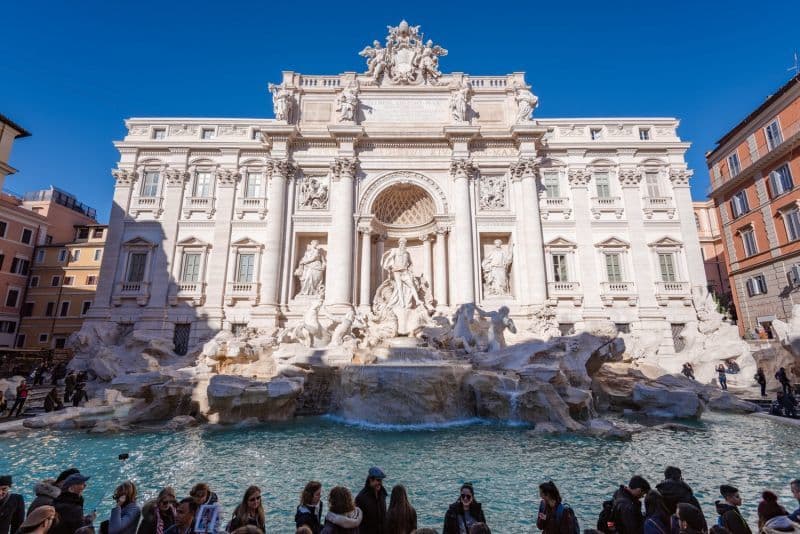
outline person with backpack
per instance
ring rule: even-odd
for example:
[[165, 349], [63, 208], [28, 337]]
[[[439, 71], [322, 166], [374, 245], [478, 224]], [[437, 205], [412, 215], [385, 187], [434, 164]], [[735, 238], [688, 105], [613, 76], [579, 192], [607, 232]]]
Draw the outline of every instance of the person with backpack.
[[671, 530], [671, 516], [664, 498], [658, 490], [651, 490], [646, 495], [644, 499], [645, 519], [643, 530], [645, 534], [670, 534]]
[[738, 489], [730, 485], [720, 485], [720, 493], [724, 500], [715, 502], [716, 509], [718, 516], [717, 524], [728, 529], [733, 534], [752, 534], [751, 530], [741, 514], [738, 507], [743, 503]]
[[[669, 515], [675, 514], [679, 503], [685, 503], [690, 504], [702, 512], [702, 509], [698, 501], [695, 497], [692, 489], [683, 479], [682, 472], [679, 468], [672, 466], [668, 466], [664, 472], [665, 480], [657, 485], [656, 489], [660, 492]], [[707, 529], [704, 519], [704, 530], [708, 530]]]
[[569, 505], [563, 502], [558, 489], [552, 480], [539, 485], [539, 494], [541, 499], [537, 519], [537, 527], [546, 534], [580, 534], [580, 529], [574, 512]]
[[613, 522], [616, 528], [617, 534], [643, 534], [644, 530], [644, 517], [642, 513], [641, 500], [651, 489], [650, 484], [641, 475], [634, 475], [630, 480], [627, 486], [623, 485], [614, 493], [613, 500]]

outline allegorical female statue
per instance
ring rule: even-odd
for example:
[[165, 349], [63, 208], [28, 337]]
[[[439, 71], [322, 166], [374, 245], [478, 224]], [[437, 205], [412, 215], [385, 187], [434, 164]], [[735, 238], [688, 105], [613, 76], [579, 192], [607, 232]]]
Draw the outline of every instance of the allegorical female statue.
[[305, 253], [301, 260], [294, 274], [300, 278], [301, 286], [298, 295], [314, 295], [318, 294], [323, 283], [326, 262], [323, 249], [319, 245], [318, 240], [312, 240], [308, 245]]
[[499, 295], [507, 295], [509, 292], [509, 280], [508, 275], [512, 260], [512, 254], [510, 250], [507, 252], [502, 249], [502, 242], [499, 238], [494, 241], [494, 247], [486, 256], [481, 264], [484, 281], [484, 292], [486, 296]]

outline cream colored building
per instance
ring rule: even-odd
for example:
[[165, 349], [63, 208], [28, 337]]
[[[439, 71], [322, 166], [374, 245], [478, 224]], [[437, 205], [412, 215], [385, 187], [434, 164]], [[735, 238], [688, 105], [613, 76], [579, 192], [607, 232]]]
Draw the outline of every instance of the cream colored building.
[[459, 304], [474, 303], [486, 310], [505, 305], [522, 328], [544, 307], [554, 312], [564, 332], [597, 321], [613, 321], [621, 329], [663, 331], [662, 355], [673, 349], [673, 332], [696, 320], [692, 297], [705, 291], [706, 280], [693, 212], [685, 154], [689, 144], [679, 139], [677, 119], [646, 117], [588, 118], [531, 118], [537, 102], [523, 73], [492, 76], [440, 72], [447, 51], [429, 42], [416, 27], [401, 23], [380, 43], [364, 48], [367, 72], [317, 76], [284, 71], [280, 84], [272, 86], [275, 119], [133, 118], [126, 120], [127, 135], [115, 144], [120, 153], [107, 245], [91, 321], [125, 325], [174, 338], [181, 347], [223, 329], [279, 326], [302, 316], [323, 285], [328, 313], [340, 316], [349, 308], [368, 309], [387, 274], [385, 256], [405, 238], [412, 268], [432, 308], [448, 314]]

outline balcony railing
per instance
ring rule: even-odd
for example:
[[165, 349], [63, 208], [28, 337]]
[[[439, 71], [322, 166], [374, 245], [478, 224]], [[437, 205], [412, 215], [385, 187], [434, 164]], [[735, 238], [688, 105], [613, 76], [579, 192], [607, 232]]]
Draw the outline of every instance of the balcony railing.
[[212, 218], [215, 212], [214, 205], [214, 197], [206, 196], [194, 196], [192, 197], [187, 197], [184, 202], [183, 214], [185, 218], [188, 218], [192, 212], [202, 212], [206, 214], [208, 218]]
[[258, 304], [259, 297], [260, 283], [256, 282], [243, 282], [237, 281], [235, 282], [228, 282], [226, 288], [226, 300], [230, 306], [237, 300], [248, 300], [254, 305]]
[[549, 213], [559, 212], [563, 213], [565, 218], [569, 218], [572, 210], [569, 199], [565, 197], [545, 197], [540, 200], [540, 210], [541, 216], [545, 219], [549, 218]]
[[635, 283], [627, 281], [611, 282], [606, 281], [601, 283], [601, 299], [606, 306], [611, 306], [615, 300], [627, 300], [629, 305], [634, 306], [638, 300], [638, 295], [636, 291]]
[[237, 201], [236, 209], [235, 210], [237, 218], [242, 219], [245, 213], [250, 212], [258, 213], [259, 218], [263, 220], [266, 215], [267, 211], [265, 198], [256, 198], [240, 197]]
[[592, 203], [591, 212], [595, 218], [600, 218], [601, 214], [605, 212], [611, 212], [615, 214], [616, 218], [622, 218], [623, 210], [621, 199], [620, 197], [592, 197]]
[[643, 210], [645, 215], [648, 219], [652, 218], [655, 212], [666, 212], [670, 219], [674, 217], [675, 209], [673, 205], [671, 197], [645, 197]]
[[144, 212], [153, 212], [157, 218], [163, 211], [162, 205], [163, 197], [135, 197], [132, 201], [131, 210], [130, 208], [131, 214], [135, 217]]
[[656, 299], [660, 304], [665, 305], [669, 300], [676, 299], [683, 300], [685, 305], [691, 305], [691, 301], [690, 286], [689, 282], [679, 281], [656, 281]]
[[582, 294], [580, 283], [576, 281], [561, 281], [557, 282], [548, 282], [548, 293], [550, 304], [556, 304], [558, 300], [572, 300], [575, 306], [581, 305], [583, 300], [583, 292]]
[[114, 305], [119, 306], [124, 299], [135, 299], [140, 306], [146, 305], [149, 299], [150, 291], [150, 283], [146, 281], [123, 281], [117, 282], [112, 300]]
[[181, 300], [188, 301], [194, 306], [198, 306], [203, 304], [205, 296], [205, 288], [206, 284], [203, 282], [177, 282], [174, 291], [175, 291], [170, 297], [170, 304], [174, 306]]

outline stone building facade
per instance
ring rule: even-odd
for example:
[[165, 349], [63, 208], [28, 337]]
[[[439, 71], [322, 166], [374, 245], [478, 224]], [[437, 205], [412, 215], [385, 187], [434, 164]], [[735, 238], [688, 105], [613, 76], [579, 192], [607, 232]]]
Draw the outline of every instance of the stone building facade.
[[711, 179], [710, 196], [719, 212], [727, 265], [741, 334], [751, 336], [763, 328], [772, 335], [771, 324], [776, 319], [788, 322], [794, 304], [800, 304], [797, 293], [800, 286], [800, 164], [800, 76], [794, 76], [717, 142], [717, 146], [706, 155]]
[[718, 212], [712, 200], [694, 202], [695, 219], [708, 285], [708, 290], [726, 302], [731, 298], [731, 292], [725, 257], [722, 233]]
[[[595, 321], [613, 321], [622, 329], [662, 331], [664, 354], [671, 350], [674, 332], [697, 320], [692, 297], [706, 288], [684, 154], [689, 145], [678, 138], [676, 118], [532, 119], [538, 101], [521, 73], [493, 77], [440, 72], [439, 61], [448, 51], [424, 39], [419, 28], [402, 23], [360, 53], [367, 59], [367, 72], [324, 76], [284, 72], [280, 84], [272, 85], [275, 119], [134, 118], [126, 120], [127, 135], [116, 143], [120, 156], [101, 278], [90, 315], [93, 322], [124, 325], [174, 338], [180, 348], [222, 329], [278, 326], [299, 318], [322, 292], [328, 314], [340, 317], [351, 309], [366, 311], [378, 299], [421, 297], [428, 312], [450, 314], [457, 304], [474, 303], [485, 310], [506, 306], [522, 328], [545, 310], [554, 315], [564, 331], [583, 328]], [[418, 287], [413, 296], [382, 294], [386, 277], [397, 277], [394, 287]]]

